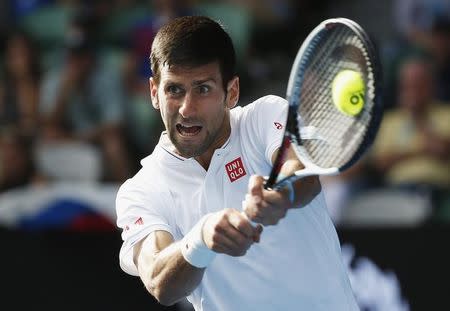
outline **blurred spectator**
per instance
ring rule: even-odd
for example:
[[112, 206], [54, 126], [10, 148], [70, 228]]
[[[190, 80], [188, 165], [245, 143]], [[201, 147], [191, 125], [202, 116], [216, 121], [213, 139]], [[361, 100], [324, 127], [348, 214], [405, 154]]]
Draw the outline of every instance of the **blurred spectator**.
[[[190, 13], [190, 8], [187, 1], [159, 1], [148, 1], [152, 14], [135, 20], [128, 31], [127, 38], [127, 48], [124, 59], [123, 66], [123, 82], [125, 89], [126, 100], [125, 115], [126, 119], [125, 121], [127, 138], [134, 156], [138, 160], [148, 155], [156, 144], [163, 129], [163, 125], [159, 116], [159, 112], [152, 108], [148, 88], [148, 80], [152, 75], [148, 58], [150, 49], [154, 36], [159, 28], [169, 20]], [[134, 163], [139, 163], [139, 161], [134, 161]]]
[[373, 151], [375, 165], [383, 175], [387, 183], [391, 185], [407, 187], [414, 190], [426, 188], [431, 190], [435, 198], [447, 195], [450, 188], [450, 106], [441, 104], [434, 100], [432, 91], [433, 87], [432, 67], [429, 61], [415, 57], [405, 61], [401, 67], [399, 75], [399, 107], [386, 114], [382, 123]]
[[445, 17], [440, 17], [435, 19], [431, 31], [429, 50], [434, 60], [434, 66], [436, 87], [435, 85], [437, 99], [450, 103], [450, 15]]
[[403, 37], [408, 39], [412, 43], [424, 46], [428, 45], [430, 33], [436, 20], [442, 18], [446, 19], [450, 17], [450, 2], [447, 0], [396, 0], [394, 3], [394, 21], [399, 34]]
[[171, 19], [181, 16], [187, 15], [191, 13], [191, 7], [190, 1], [186, 0], [153, 0], [149, 2], [153, 9], [153, 26], [156, 30], [166, 23]]
[[14, 126], [22, 134], [26, 136], [33, 136], [36, 130], [38, 119], [37, 109], [39, 97], [40, 77], [39, 56], [31, 40], [25, 33], [17, 32], [11, 34], [7, 40], [6, 47], [4, 73], [0, 80], [0, 123], [2, 127], [9, 126]]
[[[85, 150], [87, 154], [96, 155], [89, 148], [100, 149], [103, 157], [104, 168], [102, 176], [104, 180], [119, 182], [127, 178], [130, 173], [129, 157], [125, 146], [122, 127], [124, 102], [124, 96], [118, 68], [107, 67], [96, 53], [95, 42], [92, 36], [94, 25], [87, 15], [76, 16], [68, 29], [66, 41], [67, 53], [65, 61], [61, 68], [47, 74], [42, 90], [40, 108], [45, 118], [41, 148], [49, 148], [48, 153], [56, 143], [59, 148], [62, 141], [80, 145], [80, 159], [84, 159], [81, 153]], [[72, 163], [72, 167], [83, 163]]]
[[31, 40], [24, 32], [12, 32], [7, 40], [6, 45], [4, 71], [0, 79], [0, 190], [22, 185], [28, 181], [32, 173], [31, 169], [32, 165], [30, 154], [30, 149], [36, 132], [38, 128], [38, 115], [37, 110], [39, 97], [40, 77], [40, 71], [38, 55]]
[[335, 224], [339, 225], [346, 213], [346, 208], [353, 199], [367, 190], [378, 186], [379, 181], [379, 177], [373, 172], [367, 157], [363, 157], [354, 165], [347, 170], [335, 176], [321, 176], [320, 178], [328, 209], [330, 216]]
[[13, 9], [13, 13], [15, 17], [19, 19], [27, 15], [32, 13], [40, 8], [48, 5], [53, 4], [54, 0], [17, 0], [13, 1], [10, 1]]
[[148, 60], [143, 65], [135, 50], [131, 50], [127, 55], [124, 64], [124, 82], [126, 98], [126, 106], [125, 110], [126, 120], [126, 129], [128, 141], [131, 145], [131, 149], [137, 161], [133, 161], [139, 164], [139, 160], [146, 156], [152, 151], [158, 140], [163, 127], [159, 113], [151, 105], [151, 101], [148, 88], [149, 70]]
[[129, 56], [136, 58], [137, 64], [136, 64], [139, 75], [149, 77], [151, 76], [150, 65], [148, 59], [151, 46], [154, 37], [159, 28], [169, 20], [177, 17], [189, 14], [190, 10], [186, 0], [168, 0], [158, 0], [154, 1], [149, 1], [149, 6], [151, 6], [151, 14], [140, 18], [135, 19], [133, 23], [129, 27], [126, 34], [128, 47], [132, 55]]
[[21, 135], [17, 132], [11, 129], [10, 132], [4, 129], [0, 134], [0, 193], [7, 190], [27, 184], [33, 178], [33, 167], [30, 149], [30, 145], [26, 138]]
[[396, 33], [395, 41], [385, 46], [383, 51], [384, 85], [384, 97], [385, 107], [390, 108], [394, 107], [398, 101], [397, 94], [398, 96], [397, 84], [399, 67], [406, 57], [412, 53], [431, 56], [431, 60], [435, 68], [435, 83], [433, 87], [433, 98], [448, 102], [449, 64], [449, 40], [450, 2], [447, 0], [396, 0], [393, 4], [393, 21], [396, 25]]

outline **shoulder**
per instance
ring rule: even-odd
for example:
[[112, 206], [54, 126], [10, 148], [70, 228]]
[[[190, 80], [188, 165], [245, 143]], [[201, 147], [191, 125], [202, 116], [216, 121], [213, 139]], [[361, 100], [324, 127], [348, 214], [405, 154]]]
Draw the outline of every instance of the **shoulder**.
[[286, 100], [280, 96], [272, 95], [266, 95], [242, 107], [237, 107], [231, 110], [231, 116], [232, 124], [240, 124], [242, 127], [244, 123], [246, 127], [254, 128], [257, 132], [260, 124], [276, 122], [284, 122], [283, 117], [288, 106]]
[[153, 177], [161, 173], [158, 167], [157, 162], [158, 162], [154, 155], [152, 154], [143, 159], [141, 162], [143, 166], [141, 168], [135, 175], [124, 182], [120, 187], [118, 193], [118, 197], [127, 196], [132, 193], [134, 197], [151, 197], [155, 195], [159, 195], [164, 192], [167, 192], [167, 187], [164, 187], [162, 180], [155, 181]]
[[266, 95], [266, 96], [259, 98], [255, 103], [272, 104], [287, 104], [287, 100], [285, 98], [275, 95]]
[[231, 115], [235, 118], [240, 118], [249, 116], [253, 116], [259, 113], [263, 113], [268, 110], [275, 109], [273, 110], [282, 109], [287, 105], [287, 101], [283, 98], [279, 96], [273, 95], [266, 95], [244, 106], [239, 106], [231, 110]]
[[254, 101], [248, 105], [243, 108], [251, 109], [255, 110], [262, 109], [269, 107], [270, 108], [279, 106], [283, 106], [288, 103], [285, 99], [279, 96], [273, 95], [266, 95]]
[[127, 215], [138, 213], [142, 214], [144, 210], [147, 213], [154, 213], [159, 215], [163, 215], [167, 214], [172, 202], [172, 196], [168, 187], [164, 186], [164, 182], [160, 179], [155, 178], [155, 172], [151, 172], [143, 167], [137, 174], [123, 183], [118, 190], [116, 197], [116, 211], [118, 218], [122, 218], [127, 217]]
[[118, 202], [123, 199], [132, 198], [132, 201], [140, 201], [149, 199], [152, 195], [153, 192], [155, 195], [160, 191], [155, 191], [155, 188], [150, 187], [149, 184], [150, 180], [148, 180], [147, 175], [142, 167], [135, 175], [124, 182], [120, 187], [117, 193], [117, 197], [116, 202]]

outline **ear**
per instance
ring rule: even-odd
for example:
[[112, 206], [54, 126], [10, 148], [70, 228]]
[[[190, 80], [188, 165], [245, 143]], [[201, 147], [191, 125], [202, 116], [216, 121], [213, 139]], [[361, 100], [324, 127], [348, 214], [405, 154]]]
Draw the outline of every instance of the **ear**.
[[152, 104], [155, 109], [159, 109], [158, 92], [158, 85], [154, 79], [153, 78], [149, 78], [149, 87], [151, 99]]
[[235, 76], [228, 82], [227, 91], [227, 95], [226, 104], [229, 109], [233, 108], [237, 103], [239, 99], [240, 89], [239, 81], [239, 77]]

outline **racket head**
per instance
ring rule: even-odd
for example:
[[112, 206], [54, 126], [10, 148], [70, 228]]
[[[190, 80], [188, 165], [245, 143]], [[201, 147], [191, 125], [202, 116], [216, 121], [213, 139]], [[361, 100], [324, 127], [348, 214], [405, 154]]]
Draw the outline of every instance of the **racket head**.
[[[290, 112], [297, 111], [297, 117], [288, 116], [286, 130], [289, 134], [294, 149], [301, 160], [307, 166], [315, 168], [318, 175], [322, 172], [342, 172], [357, 162], [374, 141], [382, 118], [383, 109], [381, 101], [381, 67], [377, 53], [367, 33], [354, 21], [344, 18], [335, 18], [323, 21], [310, 33], [301, 46], [291, 70], [287, 90], [287, 97]], [[362, 77], [364, 84], [364, 104], [361, 111], [356, 115], [343, 114], [333, 103], [332, 94], [332, 82], [336, 75], [343, 70], [350, 70], [358, 72]]]

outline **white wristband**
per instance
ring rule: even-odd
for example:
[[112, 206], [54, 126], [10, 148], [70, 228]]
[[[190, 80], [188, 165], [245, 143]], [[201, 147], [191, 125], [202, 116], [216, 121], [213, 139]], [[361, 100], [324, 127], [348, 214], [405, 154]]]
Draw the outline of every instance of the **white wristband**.
[[[295, 199], [295, 190], [292, 182], [288, 181], [283, 184], [283, 188], [284, 186], [288, 191], [289, 200], [291, 204], [293, 204]], [[282, 174], [279, 174], [278, 179], [278, 180], [282, 180], [282, 179], [286, 178], [286, 176]]]
[[181, 252], [185, 260], [195, 267], [200, 268], [205, 268], [215, 257], [216, 253], [207, 247], [203, 239], [202, 229], [205, 221], [211, 214], [207, 214], [200, 219], [197, 223], [184, 237], [181, 241]]
[[295, 191], [293, 185], [293, 183], [289, 182], [284, 186], [288, 189], [289, 200], [291, 204], [294, 204], [295, 196]]

